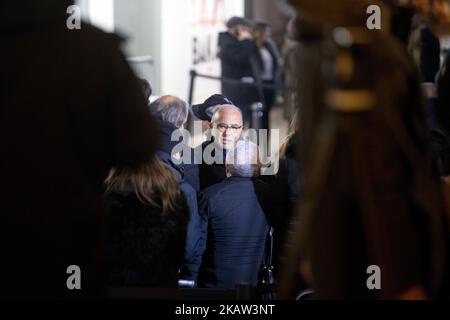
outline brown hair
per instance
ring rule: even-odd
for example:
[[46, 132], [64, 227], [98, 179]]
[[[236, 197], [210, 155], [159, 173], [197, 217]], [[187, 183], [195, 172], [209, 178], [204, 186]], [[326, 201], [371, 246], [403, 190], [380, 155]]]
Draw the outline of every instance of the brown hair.
[[128, 167], [119, 168], [115, 167], [111, 169], [108, 176], [105, 181], [107, 192], [115, 192], [122, 193], [133, 192], [142, 203], [161, 208], [164, 215], [174, 211], [178, 207], [178, 203], [181, 193], [177, 180], [171, 170], [156, 157], [151, 157], [153, 158], [136, 168], [126, 168]]
[[290, 133], [287, 135], [282, 144], [280, 147], [279, 154], [280, 159], [284, 160], [286, 158], [287, 148], [293, 138], [294, 140], [297, 134], [298, 136], [300, 128], [299, 114], [298, 109], [295, 112], [291, 122], [289, 126]]

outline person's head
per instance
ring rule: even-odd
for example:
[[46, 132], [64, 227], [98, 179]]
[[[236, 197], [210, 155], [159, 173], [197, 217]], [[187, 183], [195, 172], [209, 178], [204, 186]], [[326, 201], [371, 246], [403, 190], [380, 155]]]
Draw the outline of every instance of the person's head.
[[259, 175], [261, 167], [259, 159], [259, 150], [256, 144], [250, 141], [238, 140], [232, 149], [228, 152], [225, 163], [226, 167], [227, 176], [234, 176], [251, 178]]
[[149, 105], [150, 111], [157, 119], [171, 123], [178, 128], [181, 128], [187, 120], [188, 112], [188, 108], [187, 103], [180, 99], [174, 96], [167, 95], [159, 98]]
[[222, 95], [218, 94], [214, 94], [207, 99], [201, 104], [193, 105], [192, 108], [192, 112], [194, 116], [203, 122], [203, 130], [210, 128], [211, 123], [211, 119], [214, 114], [220, 106], [225, 105], [233, 105], [233, 103], [226, 97]]
[[143, 79], [138, 79], [140, 83], [145, 97], [146, 97], [146, 101], [148, 102], [152, 94], [152, 88], [150, 84], [147, 80]]
[[262, 21], [255, 21], [252, 27], [252, 35], [256, 42], [261, 44], [263, 43], [271, 37], [271, 28], [270, 23], [260, 20]]
[[243, 125], [243, 121], [242, 114], [241, 110], [237, 107], [233, 105], [222, 105], [217, 109], [212, 118], [210, 128], [214, 130], [216, 144], [217, 142], [221, 148], [228, 150], [231, 149], [241, 136]]
[[126, 167], [118, 168], [112, 168], [105, 182], [107, 192], [113, 192], [125, 194], [134, 193], [142, 203], [155, 207], [162, 208], [162, 214], [168, 214], [176, 211], [179, 206], [180, 197], [181, 193], [178, 182], [172, 172], [154, 155], [151, 159], [136, 168], [130, 168]]
[[236, 16], [229, 19], [226, 24], [228, 31], [229, 32], [235, 36], [238, 37], [240, 36], [238, 35], [244, 31], [249, 31], [251, 25], [249, 20], [245, 18], [241, 17], [236, 17]]

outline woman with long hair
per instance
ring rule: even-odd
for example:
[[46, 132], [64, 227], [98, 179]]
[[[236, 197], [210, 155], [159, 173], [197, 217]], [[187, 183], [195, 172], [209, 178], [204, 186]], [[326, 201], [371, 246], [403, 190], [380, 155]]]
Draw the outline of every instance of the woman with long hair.
[[135, 169], [131, 168], [112, 168], [105, 182], [106, 186], [105, 200], [107, 209], [107, 259], [109, 270], [109, 285], [113, 287], [138, 287], [142, 286], [151, 287], [176, 287], [178, 278], [178, 271], [183, 263], [187, 219], [188, 215], [185, 202], [178, 183], [171, 169], [163, 163], [155, 156], [151, 160]]

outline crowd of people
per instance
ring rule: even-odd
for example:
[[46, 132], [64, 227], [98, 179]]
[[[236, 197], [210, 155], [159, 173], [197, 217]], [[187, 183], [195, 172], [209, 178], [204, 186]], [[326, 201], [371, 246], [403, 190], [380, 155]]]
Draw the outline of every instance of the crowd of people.
[[[276, 216], [276, 200], [286, 205], [285, 199], [292, 209], [296, 197], [280, 199], [282, 193], [273, 191], [277, 189], [295, 189], [295, 172], [286, 172], [282, 180], [260, 178], [260, 151], [256, 144], [242, 138], [243, 122], [242, 111], [224, 96], [216, 94], [207, 99], [203, 104], [193, 106], [193, 110], [200, 120], [207, 122], [212, 130], [213, 138], [190, 150], [190, 157], [201, 155], [209, 148], [215, 161], [211, 163], [204, 161], [189, 161], [177, 165], [173, 151], [178, 141], [173, 141], [174, 132], [181, 129], [186, 122], [189, 110], [185, 102], [174, 96], [162, 96], [149, 105], [149, 111], [158, 122], [159, 142], [155, 156], [151, 161], [133, 170], [113, 168], [106, 181], [107, 189], [105, 200], [108, 216], [108, 230], [111, 237], [108, 243], [108, 263], [111, 267], [110, 286], [143, 286], [172, 287], [177, 285], [177, 280], [191, 280], [194, 286], [232, 290], [241, 282], [257, 287], [269, 231], [275, 217], [281, 225], [283, 218], [281, 212]], [[286, 170], [295, 170], [295, 166]]]
[[[291, 292], [312, 288], [316, 298], [431, 298], [448, 296], [449, 266], [448, 218], [439, 178], [447, 179], [450, 171], [449, 54], [440, 64], [435, 42], [423, 21], [417, 22], [419, 47], [411, 47], [418, 66], [414, 67], [404, 44], [390, 36], [369, 36], [362, 47], [339, 43], [340, 37], [334, 38], [336, 56], [326, 55], [318, 25], [302, 18], [292, 20], [287, 28], [292, 39], [281, 55], [270, 37], [270, 24], [262, 21], [251, 22], [239, 16], [229, 19], [219, 41], [223, 80], [221, 92], [192, 107], [177, 96], [164, 95], [150, 103], [151, 85], [136, 78], [119, 48], [120, 39], [83, 23], [82, 29], [74, 33], [65, 28], [65, 9], [70, 1], [48, 1], [44, 13], [34, 1], [24, 1], [34, 16], [13, 15], [0, 21], [0, 33], [5, 46], [0, 52], [3, 64], [1, 80], [0, 137], [3, 150], [1, 207], [4, 214], [0, 228], [2, 297], [105, 297], [108, 288], [178, 288], [184, 279], [191, 287], [233, 290], [242, 283], [264, 290], [273, 290], [274, 286], [262, 287], [263, 272], [273, 268], [275, 279], [280, 279], [280, 297], [292, 297]], [[294, 119], [290, 133], [279, 150], [278, 171], [269, 176], [261, 175], [261, 149], [243, 135], [251, 104], [261, 100], [266, 108], [262, 128], [269, 128], [268, 112], [275, 103], [282, 61], [292, 73], [284, 74], [286, 116]], [[185, 126], [190, 114], [203, 123], [205, 142], [176, 153], [178, 142], [173, 139]], [[383, 272], [382, 294], [373, 294], [366, 286], [368, 265], [379, 264]], [[67, 289], [68, 267], [75, 265], [81, 270], [81, 290]], [[420, 83], [435, 84], [436, 90], [422, 85], [429, 110], [428, 129], [421, 105]], [[326, 64], [331, 58], [336, 71], [323, 76]], [[205, 161], [204, 154], [210, 154], [214, 161]]]

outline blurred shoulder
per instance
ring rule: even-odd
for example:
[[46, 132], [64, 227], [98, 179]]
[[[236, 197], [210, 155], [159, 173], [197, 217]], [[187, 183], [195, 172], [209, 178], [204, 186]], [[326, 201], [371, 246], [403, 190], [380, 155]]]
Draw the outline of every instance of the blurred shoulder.
[[118, 34], [106, 32], [92, 25], [86, 23], [82, 23], [80, 29], [72, 30], [67, 30], [68, 37], [70, 41], [77, 41], [82, 44], [89, 44], [89, 47], [82, 46], [77, 49], [101, 49], [99, 48], [108, 49], [119, 49], [121, 44], [124, 40], [124, 38]]

